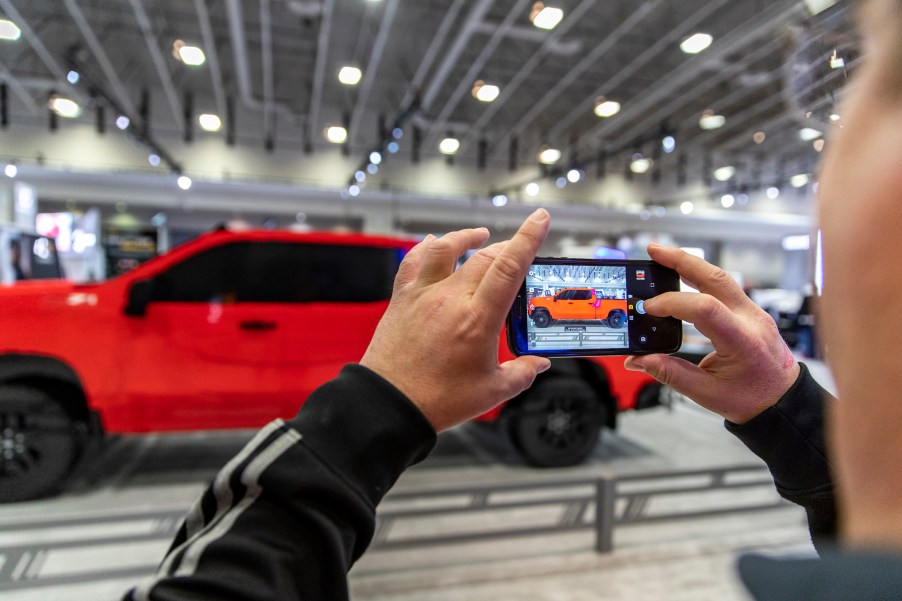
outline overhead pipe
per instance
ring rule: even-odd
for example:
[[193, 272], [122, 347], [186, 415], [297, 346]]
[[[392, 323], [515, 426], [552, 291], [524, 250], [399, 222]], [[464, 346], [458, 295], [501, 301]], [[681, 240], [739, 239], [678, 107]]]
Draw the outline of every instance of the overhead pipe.
[[26, 88], [18, 78], [12, 74], [4, 64], [0, 63], [0, 79], [11, 86], [13, 91], [22, 101], [31, 114], [36, 114], [39, 109], [38, 105], [31, 96]]
[[426, 78], [439, 51], [442, 47], [454, 23], [467, 0], [455, 0], [443, 18], [438, 28], [409, 85], [401, 105], [406, 106], [420, 90]]
[[314, 129], [319, 127], [319, 116], [325, 79], [325, 72], [331, 35], [331, 23], [335, 0], [325, 0], [323, 4], [320, 23], [320, 29], [318, 37], [313, 83], [307, 126], [307, 142], [313, 141]]
[[263, 107], [264, 129], [264, 142], [267, 149], [272, 150], [274, 142], [274, 116], [273, 112], [274, 96], [274, 84], [272, 38], [271, 0], [260, 0], [261, 57], [263, 76]]
[[220, 64], [206, 0], [196, 0], [194, 1], [203, 43], [210, 71], [217, 110], [220, 116], [225, 117], [229, 113], [228, 109]]
[[[239, 95], [243, 104], [248, 108], [259, 111], [266, 111], [265, 103], [253, 95], [251, 87], [251, 80], [248, 61], [247, 46], [244, 32], [241, 0], [225, 0], [227, 17], [229, 22], [230, 34], [233, 50], [234, 64], [239, 91]], [[273, 111], [293, 117], [298, 116], [287, 104], [273, 102]]]

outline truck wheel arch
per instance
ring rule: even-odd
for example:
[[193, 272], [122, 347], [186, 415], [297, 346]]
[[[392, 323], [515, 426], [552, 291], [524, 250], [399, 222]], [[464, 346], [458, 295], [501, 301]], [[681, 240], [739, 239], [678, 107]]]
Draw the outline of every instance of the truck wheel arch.
[[59, 359], [42, 355], [20, 354], [2, 354], [0, 358], [0, 384], [20, 384], [43, 390], [59, 401], [73, 420], [84, 423], [94, 428], [98, 427], [88, 407], [83, 385], [75, 370]]

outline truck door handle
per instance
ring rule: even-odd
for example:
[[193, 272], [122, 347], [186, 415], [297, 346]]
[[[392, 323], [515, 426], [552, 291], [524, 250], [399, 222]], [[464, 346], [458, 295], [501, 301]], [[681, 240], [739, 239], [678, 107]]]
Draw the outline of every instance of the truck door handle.
[[276, 329], [277, 325], [276, 322], [271, 321], [253, 320], [248, 320], [246, 321], [241, 321], [239, 324], [240, 329], [250, 331], [267, 331]]

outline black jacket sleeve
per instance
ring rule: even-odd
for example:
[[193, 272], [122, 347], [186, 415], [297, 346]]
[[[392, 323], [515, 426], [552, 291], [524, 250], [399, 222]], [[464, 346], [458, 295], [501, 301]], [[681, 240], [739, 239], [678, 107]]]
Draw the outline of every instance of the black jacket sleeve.
[[837, 533], [836, 502], [824, 437], [824, 416], [827, 405], [837, 401], [816, 383], [803, 363], [799, 377], [795, 383], [775, 405], [744, 424], [725, 423], [727, 429], [736, 436], [753, 452], [765, 461], [774, 479], [777, 490], [782, 497], [803, 507], [806, 511], [813, 543], [819, 551], [834, 543]]
[[286, 422], [277, 420], [262, 429], [220, 472], [189, 513], [155, 576], [128, 592], [125, 600], [181, 601], [199, 599], [236, 600], [348, 600], [347, 571], [366, 549], [373, 535], [376, 505], [407, 467], [423, 459], [433, 448], [437, 434], [422, 414], [402, 393], [376, 374], [359, 365], [347, 365], [338, 377], [313, 393], [296, 417]]

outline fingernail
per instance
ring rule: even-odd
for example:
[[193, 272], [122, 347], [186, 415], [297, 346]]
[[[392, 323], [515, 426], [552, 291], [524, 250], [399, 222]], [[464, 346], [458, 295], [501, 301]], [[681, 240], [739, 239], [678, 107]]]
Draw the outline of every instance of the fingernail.
[[430, 242], [436, 239], [436, 237], [432, 234], [428, 234], [423, 240], [423, 242]]
[[537, 222], [543, 222], [550, 218], [548, 211], [543, 208], [539, 208], [530, 215], [529, 220]]
[[655, 248], [660, 248], [663, 246], [662, 245], [656, 242], [650, 242], [647, 247], [648, 249]]
[[642, 372], [646, 371], [644, 366], [631, 358], [628, 358], [624, 364], [624, 368], [630, 371]]

